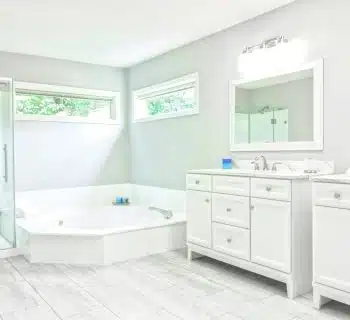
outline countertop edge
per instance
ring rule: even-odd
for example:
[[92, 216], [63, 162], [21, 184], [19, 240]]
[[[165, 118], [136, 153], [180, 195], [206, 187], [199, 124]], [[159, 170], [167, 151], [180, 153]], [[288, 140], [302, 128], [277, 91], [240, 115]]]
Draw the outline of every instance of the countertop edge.
[[243, 177], [264, 178], [274, 179], [285, 180], [309, 180], [311, 176], [307, 174], [293, 175], [284, 174], [286, 175], [260, 173], [259, 175], [258, 171], [257, 173], [253, 173], [246, 172], [248, 173], [230, 172], [228, 168], [227, 171], [215, 171], [220, 169], [213, 169], [211, 172], [210, 169], [200, 169], [198, 170], [191, 170], [187, 171], [187, 174], [196, 174], [211, 175], [232, 176]]

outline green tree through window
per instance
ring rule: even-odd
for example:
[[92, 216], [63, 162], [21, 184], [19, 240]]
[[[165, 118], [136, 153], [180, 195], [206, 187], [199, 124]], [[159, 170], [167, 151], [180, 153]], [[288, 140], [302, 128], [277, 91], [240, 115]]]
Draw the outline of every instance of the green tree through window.
[[16, 109], [16, 113], [20, 115], [40, 115], [55, 116], [53, 115], [72, 116], [87, 117], [93, 113], [108, 108], [107, 113], [110, 113], [110, 101], [106, 100], [80, 98], [68, 97], [54, 96], [35, 94], [17, 94], [16, 101], [17, 105]]
[[171, 94], [154, 97], [150, 98], [147, 102], [148, 110], [149, 115], [153, 115], [169, 113], [175, 113], [183, 110], [190, 109], [194, 107], [194, 89], [193, 88], [185, 90], [171, 93]]

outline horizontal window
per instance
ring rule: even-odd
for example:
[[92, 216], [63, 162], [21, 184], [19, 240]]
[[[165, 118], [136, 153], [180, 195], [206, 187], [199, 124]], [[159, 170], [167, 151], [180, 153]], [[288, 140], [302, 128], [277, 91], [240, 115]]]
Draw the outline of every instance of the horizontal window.
[[137, 122], [154, 120], [181, 116], [190, 115], [198, 113], [198, 78], [197, 74], [192, 74], [183, 77], [149, 87], [133, 91], [133, 121]]
[[50, 96], [46, 95], [25, 93], [26, 94], [17, 93], [16, 98], [17, 104], [16, 115], [37, 115], [60, 116], [75, 116], [96, 119], [110, 119], [111, 100], [102, 100], [83, 98], [75, 98], [67, 96]]
[[63, 121], [70, 122], [105, 123], [116, 123], [120, 122], [119, 101], [119, 94], [108, 92], [74, 88], [43, 85], [35, 85], [31, 84], [30, 87], [20, 83], [16, 85], [16, 120]]

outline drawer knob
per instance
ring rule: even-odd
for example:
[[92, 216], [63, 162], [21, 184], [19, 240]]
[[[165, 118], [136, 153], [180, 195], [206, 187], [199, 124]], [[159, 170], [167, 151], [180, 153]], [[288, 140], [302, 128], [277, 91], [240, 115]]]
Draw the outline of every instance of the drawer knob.
[[195, 182], [196, 185], [200, 184], [200, 182], [201, 181], [197, 180]]
[[266, 189], [267, 192], [270, 192], [272, 188], [269, 186], [267, 186]]
[[208, 203], [211, 201], [207, 198], [206, 200], [205, 198], [205, 202]]
[[232, 243], [232, 238], [228, 238], [227, 241], [227, 243], [230, 243], [228, 244]]
[[255, 206], [254, 208], [254, 205], [250, 205], [250, 209], [253, 210], [254, 210]]
[[226, 211], [227, 212], [231, 212], [232, 211], [231, 208], [227, 208]]
[[340, 199], [341, 198], [341, 194], [337, 192], [334, 193], [334, 198], [336, 199]]

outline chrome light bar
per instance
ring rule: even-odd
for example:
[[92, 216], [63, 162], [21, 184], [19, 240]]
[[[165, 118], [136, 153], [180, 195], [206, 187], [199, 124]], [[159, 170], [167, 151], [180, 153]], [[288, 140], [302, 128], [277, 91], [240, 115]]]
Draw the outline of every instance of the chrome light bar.
[[288, 41], [288, 39], [283, 36], [277, 36], [279, 37], [275, 37], [268, 39], [267, 39], [260, 43], [252, 46], [248, 46], [244, 48], [242, 52], [243, 54], [250, 53], [251, 53], [256, 50], [267, 48], [271, 48], [275, 47], [280, 44], [289, 42]]

